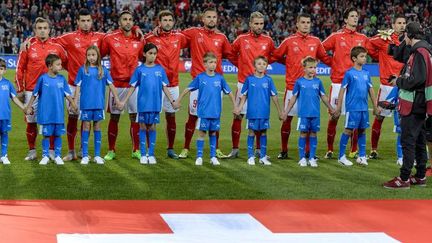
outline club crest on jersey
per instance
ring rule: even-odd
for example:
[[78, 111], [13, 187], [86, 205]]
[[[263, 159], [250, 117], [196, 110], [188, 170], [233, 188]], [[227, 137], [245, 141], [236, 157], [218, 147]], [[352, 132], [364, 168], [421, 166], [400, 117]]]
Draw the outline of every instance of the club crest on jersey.
[[64, 86], [63, 82], [58, 82], [57, 84], [57, 88], [61, 89], [65, 87]]
[[314, 89], [319, 89], [319, 85], [317, 84], [313, 84], [312, 87]]
[[2, 85], [1, 88], [1, 90], [6, 91], [10, 90], [9, 89], [9, 86], [7, 85]]
[[120, 43], [119, 42], [115, 42], [117, 43], [114, 43], [114, 47], [120, 47]]
[[136, 43], [134, 43], [133, 46], [133, 48], [138, 48], [138, 44]]
[[160, 71], [156, 71], [155, 74], [156, 77], [162, 77], [162, 73]]
[[245, 44], [245, 49], [250, 49], [250, 45], [248, 43], [246, 46]]
[[340, 44], [341, 47], [346, 47], [347, 45], [345, 41], [342, 41]]
[[265, 89], [268, 89], [268, 83], [262, 83], [262, 87]]
[[294, 53], [295, 52], [299, 52], [300, 51], [299, 46], [298, 48], [297, 46], [293, 48]]
[[267, 46], [265, 45], [264, 44], [261, 48], [263, 49], [261, 50], [266, 50]]
[[79, 43], [75, 43], [75, 47], [78, 48], [82, 47], [81, 46], [81, 44]]
[[368, 79], [368, 77], [366, 74], [364, 75], [363, 76], [364, 79]]
[[214, 87], [221, 87], [221, 82], [219, 81], [214, 81], [213, 85], [214, 83]]
[[31, 56], [33, 58], [37, 58], [38, 56], [38, 54], [36, 53], [31, 53], [30, 57]]
[[218, 41], [214, 41], [215, 46], [219, 46], [219, 42]]

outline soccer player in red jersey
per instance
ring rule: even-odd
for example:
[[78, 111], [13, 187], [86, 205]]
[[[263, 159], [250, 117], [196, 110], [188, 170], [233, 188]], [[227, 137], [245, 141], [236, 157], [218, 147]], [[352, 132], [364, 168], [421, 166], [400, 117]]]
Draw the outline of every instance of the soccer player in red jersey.
[[[331, 73], [330, 77], [332, 82], [330, 90], [330, 103], [334, 109], [337, 107], [338, 95], [345, 72], [352, 67], [352, 62], [350, 59], [350, 53], [352, 48], [356, 46], [361, 46], [366, 47], [368, 40], [366, 36], [356, 31], [358, 23], [358, 11], [354, 8], [349, 8], [344, 11], [343, 15], [345, 24], [344, 28], [332, 34], [323, 41], [323, 45], [326, 50], [332, 52], [333, 58], [331, 68]], [[327, 140], [328, 150], [324, 157], [325, 158], [333, 158], [333, 146], [338, 120], [336, 117], [331, 117], [328, 123], [327, 134]], [[352, 149], [349, 157], [354, 157], [357, 152], [356, 150], [357, 146], [357, 136], [355, 133], [352, 137]], [[342, 114], [345, 113], [344, 105], [342, 105]]]
[[[16, 81], [18, 96], [23, 97], [26, 106], [32, 97], [32, 92], [40, 75], [48, 71], [48, 70], [45, 64], [45, 58], [50, 54], [55, 54], [59, 56], [64, 64], [67, 62], [67, 55], [64, 49], [49, 38], [50, 26], [48, 20], [38, 17], [35, 21], [33, 28], [35, 33], [35, 37], [28, 49], [24, 49], [20, 51], [17, 64], [16, 75]], [[26, 127], [27, 140], [29, 148], [29, 151], [24, 160], [35, 160], [37, 157], [35, 146], [36, 138], [38, 133], [36, 120], [37, 114], [37, 98], [33, 104], [33, 113], [29, 115], [26, 115], [27, 129]], [[50, 157], [54, 158], [53, 141], [51, 141], [50, 153]]]
[[[203, 57], [205, 53], [210, 52], [214, 53], [217, 58], [216, 72], [222, 75], [222, 58], [227, 58], [232, 60], [231, 46], [226, 36], [217, 30], [217, 23], [218, 17], [216, 8], [208, 8], [203, 11], [202, 21], [205, 27], [194, 27], [183, 30], [182, 32], [188, 39], [192, 62], [191, 75], [193, 79], [199, 74], [205, 71]], [[190, 143], [193, 136], [196, 124], [198, 118], [197, 113], [197, 105], [198, 91], [190, 92], [189, 115], [185, 128], [185, 139], [183, 151], [179, 154], [179, 158], [188, 158]], [[227, 157], [217, 148], [216, 153], [218, 158]]]
[[[388, 53], [388, 49], [390, 44], [400, 45], [399, 37], [404, 34], [406, 25], [406, 19], [404, 15], [395, 15], [392, 20], [392, 29], [388, 31], [379, 33], [379, 34], [371, 38], [367, 44], [368, 54], [379, 62], [380, 82], [380, 87], [377, 100], [383, 102], [394, 87], [389, 83], [393, 78], [398, 76], [404, 64], [397, 61], [390, 55]], [[380, 114], [375, 117], [372, 127], [371, 136], [371, 152], [368, 158], [375, 159], [378, 157], [377, 149], [378, 147], [378, 143], [381, 131], [381, 127], [385, 117], [391, 117], [393, 111], [389, 110], [383, 109]]]
[[[292, 91], [296, 80], [304, 75], [304, 68], [302, 65], [302, 61], [305, 57], [309, 56], [320, 60], [326, 64], [331, 66], [332, 59], [326, 52], [318, 37], [310, 35], [311, 27], [311, 16], [306, 13], [302, 13], [297, 16], [296, 28], [298, 29], [296, 33], [286, 38], [281, 44], [273, 53], [273, 57], [286, 65], [286, 77], [285, 79], [286, 85], [284, 100], [285, 106], [286, 109], [292, 96]], [[293, 116], [297, 115], [297, 105], [296, 103], [289, 113], [286, 120], [282, 123], [281, 130], [281, 153], [278, 155], [278, 159], [284, 159], [288, 158], [288, 142], [291, 129], [291, 123]]]
[[[234, 63], [238, 68], [238, 79], [236, 95], [237, 106], [240, 102], [241, 90], [247, 76], [253, 75], [255, 70], [254, 65], [255, 58], [262, 55], [272, 62], [271, 54], [275, 48], [272, 38], [268, 35], [263, 33], [264, 25], [264, 15], [259, 12], [253, 12], [250, 16], [249, 26], [250, 30], [249, 32], [238, 36], [232, 45], [232, 53], [235, 59]], [[233, 121], [231, 129], [232, 143], [232, 152], [226, 157], [231, 158], [236, 158], [238, 155], [238, 150], [240, 138], [242, 121], [247, 109], [247, 101], [244, 105], [240, 115], [235, 115]], [[257, 147], [257, 154], [260, 147], [259, 141], [260, 134], [257, 132]]]
[[[188, 38], [180, 32], [174, 31], [172, 30], [175, 24], [174, 14], [168, 10], [164, 10], [158, 13], [158, 17], [160, 28], [160, 33], [156, 35], [152, 33], [146, 36], [146, 42], [150, 42], [154, 44], [158, 47], [158, 54], [156, 59], [156, 63], [162, 65], [166, 72], [169, 82], [168, 89], [172, 98], [177, 101], [179, 94], [179, 74], [178, 76], [179, 58], [181, 49], [188, 47]], [[174, 152], [173, 148], [176, 132], [176, 125], [175, 112], [177, 112], [164, 94], [163, 103], [163, 109], [165, 110], [166, 126], [166, 132], [168, 140], [167, 155], [171, 158], [178, 159], [178, 155]]]
[[[138, 61], [142, 59], [145, 41], [142, 41], [132, 33], [133, 21], [133, 16], [131, 12], [125, 10], [119, 13], [119, 27], [120, 31], [116, 31], [111, 34], [106, 35], [102, 41], [101, 54], [103, 56], [110, 55], [111, 68], [110, 71], [120, 99], [124, 99], [128, 91], [130, 79], [135, 69], [138, 65]], [[104, 159], [108, 161], [115, 159], [115, 146], [118, 133], [118, 124], [122, 111], [116, 108], [115, 100], [111, 92], [108, 101], [108, 111], [110, 114], [110, 119], [108, 127], [108, 136], [109, 150]], [[132, 154], [132, 158], [141, 159], [139, 147], [139, 125], [136, 121], [137, 109], [137, 90], [132, 95], [125, 107], [127, 108], [131, 124], [130, 127], [130, 133], [133, 147]]]

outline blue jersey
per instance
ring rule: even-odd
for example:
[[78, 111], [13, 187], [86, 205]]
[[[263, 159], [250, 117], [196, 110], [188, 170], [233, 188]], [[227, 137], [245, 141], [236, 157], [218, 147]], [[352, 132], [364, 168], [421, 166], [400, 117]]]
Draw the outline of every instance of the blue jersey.
[[56, 75], [55, 77], [51, 77], [46, 73], [38, 77], [37, 83], [33, 91], [33, 96], [38, 96], [38, 107], [37, 120], [38, 124], [64, 124], [64, 97], [72, 95], [65, 77], [61, 75]]
[[270, 113], [270, 96], [274, 96], [277, 95], [277, 91], [272, 79], [270, 76], [266, 75], [260, 78], [252, 75], [247, 77], [243, 85], [241, 92], [242, 95], [247, 95], [248, 102], [247, 111], [246, 115], [247, 119], [269, 119]]
[[347, 112], [354, 111], [368, 111], [368, 93], [370, 88], [372, 88], [372, 82], [368, 71], [364, 70], [357, 70], [354, 68], [350, 68], [345, 74], [344, 78], [342, 82], [342, 87], [346, 89], [346, 95], [345, 106]]
[[320, 99], [322, 95], [325, 95], [325, 91], [322, 83], [320, 79], [316, 78], [311, 79], [307, 79], [301, 76], [296, 82], [293, 89], [293, 95], [297, 97], [298, 112], [298, 116], [302, 118], [313, 117], [320, 117]]
[[138, 112], [160, 112], [162, 107], [162, 91], [163, 87], [170, 83], [169, 82], [165, 71], [161, 65], [157, 65], [150, 67], [142, 64], [136, 68], [132, 76], [130, 81], [130, 85], [134, 87], [138, 87]]
[[107, 69], [103, 66], [103, 77], [99, 80], [99, 72], [97, 67], [88, 67], [88, 71], [87, 74], [83, 65], [78, 71], [75, 81], [75, 85], [80, 86], [80, 110], [100, 109], [104, 109], [105, 105], [105, 90], [106, 85], [112, 84], [112, 79]]
[[189, 84], [188, 89], [192, 91], [199, 90], [198, 97], [198, 105], [197, 109], [198, 117], [203, 118], [220, 118], [222, 103], [221, 92], [225, 92], [223, 93], [228, 94], [232, 91], [221, 74], [215, 73], [215, 76], [209, 76], [205, 72], [196, 76], [196, 78]]
[[14, 97], [16, 96], [16, 92], [13, 86], [10, 82], [10, 81], [4, 78], [3, 77], [0, 81], [0, 120], [10, 120], [11, 118], [11, 108], [9, 99]]

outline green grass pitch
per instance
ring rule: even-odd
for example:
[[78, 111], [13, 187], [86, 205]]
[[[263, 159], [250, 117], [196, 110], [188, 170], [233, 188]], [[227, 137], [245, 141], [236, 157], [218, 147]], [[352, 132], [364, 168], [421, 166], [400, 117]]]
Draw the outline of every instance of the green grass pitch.
[[[156, 153], [158, 164], [153, 166], [141, 166], [138, 160], [131, 160], [131, 143], [129, 133], [129, 120], [126, 114], [122, 115], [117, 143], [117, 159], [102, 166], [93, 163], [86, 166], [79, 165], [79, 161], [68, 162], [63, 166], [57, 166], [51, 162], [48, 166], [41, 166], [36, 162], [23, 161], [27, 151], [23, 113], [13, 104], [13, 126], [10, 135], [9, 150], [10, 166], [0, 166], [0, 199], [183, 199], [351, 199], [432, 198], [432, 191], [427, 189], [413, 188], [408, 191], [390, 191], [382, 188], [380, 184], [398, 174], [398, 168], [396, 164], [395, 145], [396, 134], [392, 132], [394, 119], [388, 117], [384, 122], [379, 147], [380, 160], [369, 160], [369, 167], [352, 166], [350, 169], [339, 165], [335, 159], [330, 160], [322, 159], [326, 149], [326, 132], [328, 116], [322, 104], [321, 132], [318, 133], [318, 149], [317, 154], [320, 158], [318, 168], [300, 168], [297, 164], [298, 160], [296, 118], [292, 124], [293, 130], [289, 142], [291, 160], [276, 160], [280, 147], [280, 122], [272, 105], [271, 126], [268, 132], [268, 153], [274, 165], [265, 167], [260, 165], [248, 166], [246, 162], [246, 130], [242, 131], [240, 146], [240, 158], [232, 160], [221, 160], [221, 166], [216, 167], [209, 165], [208, 139], [206, 141], [204, 155], [204, 165], [200, 167], [194, 166], [195, 144], [195, 136], [191, 145], [191, 158], [183, 160], [166, 159], [165, 119], [162, 113], [158, 130]], [[231, 148], [231, 138], [232, 106], [225, 96], [221, 120], [220, 149], [227, 154]], [[177, 114], [177, 133], [175, 149], [179, 153], [183, 145], [184, 125], [187, 118], [187, 105], [188, 99], [184, 99], [181, 110]], [[272, 76], [279, 91], [279, 98], [282, 104], [284, 85], [284, 76]], [[103, 139], [102, 154], [107, 151], [107, 119], [103, 123]], [[189, 74], [181, 74], [181, 91], [190, 82]], [[232, 89], [236, 88], [236, 75], [225, 75]], [[335, 143], [336, 154], [344, 117], [338, 123], [338, 132]], [[330, 82], [328, 77], [321, 77], [328, 92]], [[93, 139], [91, 134], [89, 142], [89, 151], [92, 156], [93, 150]], [[14, 71], [8, 70], [6, 78], [13, 81]], [[63, 155], [67, 150], [66, 135], [63, 139]], [[370, 128], [367, 132], [368, 154], [370, 146]], [[41, 152], [40, 135], [37, 144], [39, 156]], [[375, 87], [378, 87], [378, 80], [374, 79]], [[371, 114], [370, 118], [371, 124], [374, 118]]]

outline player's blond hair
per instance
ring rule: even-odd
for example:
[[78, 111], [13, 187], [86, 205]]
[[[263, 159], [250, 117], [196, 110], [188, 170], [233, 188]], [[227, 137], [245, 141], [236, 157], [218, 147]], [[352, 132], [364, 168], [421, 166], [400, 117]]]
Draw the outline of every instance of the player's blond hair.
[[250, 22], [252, 22], [254, 18], [264, 18], [264, 15], [260, 12], [256, 11], [252, 13], [251, 12], [250, 18]]

